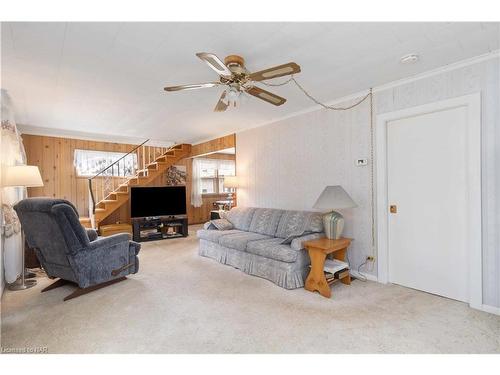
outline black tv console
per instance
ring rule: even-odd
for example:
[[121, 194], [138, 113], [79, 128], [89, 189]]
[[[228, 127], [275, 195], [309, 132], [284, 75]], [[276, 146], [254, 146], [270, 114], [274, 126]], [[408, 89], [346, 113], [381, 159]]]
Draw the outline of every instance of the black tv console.
[[133, 241], [140, 242], [176, 238], [188, 236], [188, 220], [186, 215], [180, 216], [167, 216], [147, 218], [132, 218], [133, 234]]

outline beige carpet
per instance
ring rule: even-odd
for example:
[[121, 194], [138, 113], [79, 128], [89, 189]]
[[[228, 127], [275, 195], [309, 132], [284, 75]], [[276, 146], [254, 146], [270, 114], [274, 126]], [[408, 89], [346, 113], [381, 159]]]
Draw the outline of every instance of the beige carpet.
[[74, 288], [67, 286], [41, 294], [40, 290], [52, 281], [41, 277], [37, 287], [21, 292], [5, 292], [2, 301], [2, 330], [1, 343], [3, 348], [46, 347], [49, 353], [483, 353], [500, 352], [500, 317], [471, 309], [465, 304], [398, 286], [356, 281], [350, 286], [334, 285], [332, 300], [300, 289], [290, 291], [282, 289], [265, 280], [249, 276], [235, 269], [197, 255], [197, 241], [192, 229], [189, 238], [144, 243], [140, 256], [140, 272], [123, 282], [66, 302], [61, 301]]

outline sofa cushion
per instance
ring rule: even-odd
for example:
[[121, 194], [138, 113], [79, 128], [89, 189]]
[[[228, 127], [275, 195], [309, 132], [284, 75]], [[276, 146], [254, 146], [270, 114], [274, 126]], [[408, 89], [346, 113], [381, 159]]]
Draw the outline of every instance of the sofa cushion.
[[271, 238], [271, 237], [264, 235], [256, 233], [248, 232], [242, 232], [221, 237], [219, 240], [219, 244], [223, 246], [235, 249], [241, 251], [246, 251], [247, 244], [254, 241]]
[[317, 212], [299, 211], [284, 211], [284, 212], [280, 219], [276, 232], [275, 237], [285, 238], [290, 238], [290, 243], [293, 236], [300, 236], [304, 233], [309, 232], [323, 232], [323, 227], [322, 214]]
[[239, 230], [248, 231], [252, 220], [252, 218], [256, 209], [255, 208], [239, 207], [234, 207], [229, 212], [225, 213], [224, 218], [233, 224], [234, 228]]
[[263, 234], [271, 236], [274, 236], [280, 219], [284, 211], [283, 210], [263, 208], [257, 208], [254, 213], [250, 224], [249, 231], [252, 232]]
[[283, 245], [279, 243], [283, 240], [280, 238], [270, 238], [272, 239], [267, 239], [249, 242], [247, 246], [247, 252], [252, 254], [261, 256], [267, 258], [276, 260], [288, 263], [292, 263], [296, 261], [298, 257], [299, 251], [293, 249], [288, 245]]
[[242, 231], [233, 229], [231, 230], [212, 230], [202, 229], [197, 231], [197, 237], [209, 241], [218, 243], [219, 239], [224, 236], [239, 233], [247, 233]]

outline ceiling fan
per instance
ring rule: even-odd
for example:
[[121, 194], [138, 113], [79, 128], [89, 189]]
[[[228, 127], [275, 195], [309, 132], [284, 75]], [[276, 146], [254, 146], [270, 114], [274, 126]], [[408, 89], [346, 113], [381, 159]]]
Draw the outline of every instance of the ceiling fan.
[[215, 113], [225, 111], [232, 103], [235, 107], [238, 99], [242, 93], [247, 93], [255, 97], [277, 106], [284, 104], [286, 99], [277, 95], [262, 89], [254, 85], [254, 82], [262, 81], [293, 74], [300, 72], [300, 66], [293, 62], [288, 63], [263, 70], [251, 74], [244, 66], [244, 60], [241, 56], [235, 55], [229, 55], [222, 62], [215, 54], [202, 52], [195, 54], [219, 75], [219, 81], [198, 84], [194, 84], [166, 87], [163, 89], [169, 92], [213, 87], [220, 86], [226, 86], [226, 90], [222, 94], [214, 109]]

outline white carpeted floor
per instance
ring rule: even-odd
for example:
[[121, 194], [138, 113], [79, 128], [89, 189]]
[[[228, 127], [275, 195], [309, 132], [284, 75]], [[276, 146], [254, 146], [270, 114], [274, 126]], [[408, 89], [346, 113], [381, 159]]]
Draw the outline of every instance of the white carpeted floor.
[[39, 277], [37, 287], [21, 292], [5, 291], [2, 301], [2, 348], [46, 347], [49, 353], [485, 353], [500, 352], [500, 317], [471, 309], [466, 304], [398, 286], [356, 281], [350, 286], [334, 285], [332, 300], [303, 290], [284, 290], [265, 280], [249, 276], [235, 269], [197, 255], [197, 240], [191, 227], [191, 235], [187, 238], [144, 243], [140, 255], [140, 272], [123, 282], [66, 302], [61, 300], [74, 289], [70, 285], [41, 294], [40, 290], [53, 281]]

